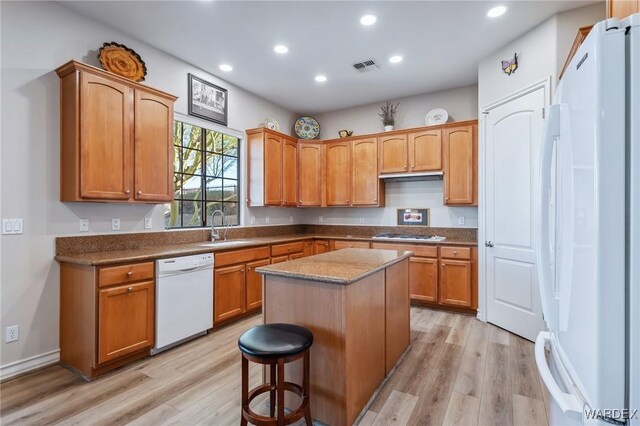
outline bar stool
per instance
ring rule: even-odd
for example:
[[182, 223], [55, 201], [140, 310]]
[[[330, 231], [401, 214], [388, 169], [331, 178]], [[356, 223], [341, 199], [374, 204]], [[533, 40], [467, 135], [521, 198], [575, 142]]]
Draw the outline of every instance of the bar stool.
[[[238, 340], [238, 346], [242, 354], [242, 410], [241, 425], [247, 425], [247, 422], [262, 426], [281, 426], [288, 425], [304, 417], [308, 426], [312, 426], [312, 421], [309, 403], [309, 354], [313, 339], [312, 333], [305, 328], [291, 324], [273, 323], [253, 327], [242, 334]], [[248, 387], [249, 376], [248, 371], [248, 361], [264, 365], [269, 365], [270, 371], [270, 383], [261, 385], [251, 390]], [[295, 361], [303, 357], [303, 375], [302, 386], [290, 382], [286, 382], [284, 376], [286, 363]], [[260, 415], [251, 410], [250, 403], [258, 396], [266, 392], [270, 392], [270, 417]], [[285, 416], [284, 407], [284, 390], [291, 391], [300, 397], [302, 401], [298, 408]]]

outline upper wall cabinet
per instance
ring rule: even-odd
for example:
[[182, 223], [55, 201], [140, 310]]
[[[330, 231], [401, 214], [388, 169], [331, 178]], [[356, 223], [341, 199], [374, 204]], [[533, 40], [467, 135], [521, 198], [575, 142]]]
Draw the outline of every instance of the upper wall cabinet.
[[442, 170], [442, 129], [428, 129], [413, 131], [403, 134], [397, 134], [386, 136], [379, 137], [380, 165], [380, 174], [414, 173], [436, 171]]
[[606, 4], [607, 10], [607, 18], [614, 18], [623, 19], [633, 14], [640, 12], [640, 0], [607, 0]]
[[325, 148], [326, 152], [326, 202], [327, 206], [349, 206], [351, 202], [351, 191], [352, 187], [351, 176], [351, 160], [352, 154], [351, 143], [348, 141], [337, 141], [327, 143]]
[[378, 178], [378, 144], [376, 138], [352, 140], [352, 188], [351, 205], [361, 207], [369, 206], [374, 207], [384, 206], [384, 183]]
[[91, 66], [74, 61], [70, 61], [56, 70], [61, 82], [61, 201], [89, 201], [162, 203], [172, 200], [173, 188], [173, 107], [176, 97], [131, 81]]
[[248, 157], [248, 192], [247, 205], [252, 207], [259, 206], [296, 206], [298, 201], [297, 192], [297, 140], [288, 136], [265, 128], [247, 129]]
[[477, 205], [477, 125], [460, 127], [447, 128], [443, 130], [444, 182], [444, 200], [446, 205]]
[[315, 142], [301, 142], [298, 143], [298, 191], [299, 197], [298, 206], [303, 207], [319, 207], [323, 205], [324, 183], [323, 185], [324, 144]]
[[388, 136], [383, 136], [379, 137], [379, 154], [380, 158], [379, 171], [380, 174], [391, 173], [404, 173], [408, 172], [408, 155], [407, 134], [395, 134]]

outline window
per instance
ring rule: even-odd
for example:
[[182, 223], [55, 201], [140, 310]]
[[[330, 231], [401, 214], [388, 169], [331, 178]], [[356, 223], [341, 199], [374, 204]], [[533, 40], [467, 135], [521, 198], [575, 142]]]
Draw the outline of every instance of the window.
[[[165, 228], [180, 228], [210, 226], [211, 214], [216, 210], [221, 210], [224, 214], [224, 223], [230, 225], [239, 225], [239, 170], [238, 163], [239, 139], [220, 132], [210, 130], [176, 120], [174, 124], [174, 162], [175, 166], [174, 183], [174, 201], [165, 207]], [[215, 225], [222, 225], [221, 217], [216, 214]]]

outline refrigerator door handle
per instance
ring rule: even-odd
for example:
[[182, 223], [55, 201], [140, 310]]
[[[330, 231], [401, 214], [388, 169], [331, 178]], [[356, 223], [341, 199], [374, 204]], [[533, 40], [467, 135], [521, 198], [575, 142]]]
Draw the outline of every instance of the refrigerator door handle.
[[548, 325], [555, 323], [551, 317], [551, 300], [553, 295], [551, 269], [551, 256], [549, 230], [550, 226], [549, 222], [550, 200], [551, 169], [553, 156], [553, 148], [555, 139], [560, 136], [560, 115], [561, 105], [549, 105], [545, 124], [540, 156], [540, 163], [538, 179], [537, 223], [539, 239], [536, 252], [539, 283], [543, 315]]
[[535, 360], [541, 377], [550, 394], [564, 413], [573, 412], [577, 413], [582, 417], [583, 405], [581, 400], [574, 394], [563, 392], [551, 372], [545, 356], [545, 347], [547, 342], [550, 342], [550, 332], [540, 332], [537, 337], [535, 343]]

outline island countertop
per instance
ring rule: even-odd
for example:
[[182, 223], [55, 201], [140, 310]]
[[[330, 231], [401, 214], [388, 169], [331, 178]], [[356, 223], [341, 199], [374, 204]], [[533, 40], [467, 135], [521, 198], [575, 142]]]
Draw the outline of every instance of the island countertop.
[[410, 251], [403, 251], [372, 249], [360, 249], [350, 248], [341, 250], [256, 268], [256, 272], [266, 275], [320, 282], [345, 285], [350, 284], [409, 257], [414, 253]]

